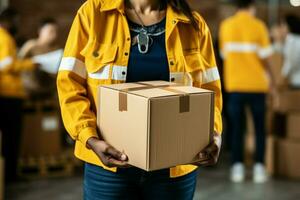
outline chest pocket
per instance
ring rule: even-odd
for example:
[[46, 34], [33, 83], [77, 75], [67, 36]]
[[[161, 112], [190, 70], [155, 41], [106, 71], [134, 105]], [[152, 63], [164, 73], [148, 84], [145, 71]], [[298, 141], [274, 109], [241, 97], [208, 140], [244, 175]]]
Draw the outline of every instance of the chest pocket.
[[99, 43], [95, 40], [94, 40], [90, 42], [89, 41], [85, 48], [81, 51], [81, 55], [85, 57], [85, 64], [88, 72], [90, 73], [94, 73], [98, 71], [105, 66], [109, 65], [115, 61], [118, 49], [118, 46], [115, 44], [107, 44]]

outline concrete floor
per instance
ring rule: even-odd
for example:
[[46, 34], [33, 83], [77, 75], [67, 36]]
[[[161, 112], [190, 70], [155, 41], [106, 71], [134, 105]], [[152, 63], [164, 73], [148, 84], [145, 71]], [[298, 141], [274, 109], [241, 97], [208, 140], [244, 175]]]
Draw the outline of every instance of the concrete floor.
[[[195, 196], [195, 200], [271, 200], [300, 200], [300, 181], [295, 181], [279, 179], [274, 179], [264, 184], [256, 184], [252, 183], [250, 175], [247, 181], [241, 184], [234, 184], [229, 181], [228, 178], [229, 165], [222, 161], [217, 167], [201, 169], [199, 175], [197, 189]], [[6, 193], [6, 199], [11, 200], [78, 200], [82, 199], [82, 178], [79, 174], [78, 176], [70, 178], [46, 180], [27, 182], [22, 182], [11, 185], [8, 186]]]

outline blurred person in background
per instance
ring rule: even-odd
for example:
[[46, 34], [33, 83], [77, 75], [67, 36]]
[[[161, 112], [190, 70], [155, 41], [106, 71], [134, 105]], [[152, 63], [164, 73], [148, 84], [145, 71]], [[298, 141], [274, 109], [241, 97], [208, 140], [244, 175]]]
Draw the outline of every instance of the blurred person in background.
[[[79, 10], [71, 29], [58, 75], [57, 82], [60, 103], [65, 127], [76, 142], [74, 155], [85, 162], [84, 185], [84, 200], [103, 199], [115, 200], [122, 199], [168, 199], [189, 200], [193, 199], [197, 177], [197, 166], [212, 165], [216, 163], [220, 153], [222, 125], [221, 115], [222, 103], [220, 78], [216, 64], [210, 31], [203, 18], [197, 13], [192, 11], [185, 0], [88, 0]], [[140, 169], [128, 166], [128, 156], [116, 149], [103, 140], [97, 127], [96, 118], [97, 109], [102, 109], [96, 106], [97, 88], [101, 85], [152, 80], [162, 80], [188, 84], [215, 91], [215, 106], [214, 141], [198, 156], [205, 161], [192, 165], [183, 165], [153, 172], [146, 172]], [[141, 37], [149, 39], [140, 41]]]
[[57, 42], [58, 36], [58, 26], [56, 20], [52, 18], [45, 18], [40, 21], [40, 23], [38, 31], [38, 36], [36, 39], [32, 39], [26, 42], [20, 50], [19, 55], [21, 58], [25, 58], [32, 57], [37, 55], [44, 54], [49, 52], [54, 51], [60, 48]]
[[31, 58], [42, 65], [39, 68], [33, 71], [29, 72], [24, 72], [22, 75], [24, 86], [26, 90], [27, 95], [32, 99], [42, 99], [47, 98], [54, 95], [55, 91], [55, 79], [57, 74], [60, 61], [62, 57], [63, 51], [58, 44], [58, 25], [55, 19], [51, 18], [43, 18], [40, 23], [38, 33], [38, 38], [27, 41], [19, 51], [19, 57], [23, 59], [24, 58]]
[[267, 28], [263, 22], [255, 17], [256, 9], [254, 0], [235, 0], [239, 10], [234, 16], [230, 17], [222, 22], [219, 33], [220, 49], [224, 62], [224, 79], [225, 89], [228, 94], [228, 100], [227, 108], [232, 130], [231, 139], [232, 169], [231, 167], [230, 179], [234, 182], [241, 182], [245, 180], [244, 154], [244, 134], [243, 127], [245, 116], [245, 107], [249, 104], [253, 119], [255, 128], [256, 144], [256, 149], [254, 158], [255, 162], [253, 169], [253, 181], [257, 183], [265, 182], [267, 179], [267, 175], [264, 164], [265, 146], [266, 131], [265, 126], [266, 102], [266, 95], [270, 89], [274, 92], [274, 86], [272, 74], [270, 72], [270, 58], [272, 51]]
[[300, 89], [300, 20], [298, 16], [292, 15], [288, 15], [283, 19], [282, 19], [279, 25], [275, 26], [272, 30], [272, 34], [274, 41], [274, 49], [283, 55], [283, 59], [282, 74], [285, 79], [284, 83], [286, 83], [292, 89]]
[[28, 59], [21, 60], [17, 59], [17, 49], [15, 41], [10, 32], [11, 30], [15, 31], [18, 26], [18, 15], [16, 11], [10, 8], [0, 12], [0, 109], [1, 113], [0, 128], [3, 134], [3, 155], [5, 159], [5, 171], [6, 181], [12, 181], [16, 179], [16, 172], [21, 128], [22, 114], [22, 102], [25, 94], [21, 79], [20, 73], [23, 71], [29, 71], [34, 69], [36, 65], [32, 60]]

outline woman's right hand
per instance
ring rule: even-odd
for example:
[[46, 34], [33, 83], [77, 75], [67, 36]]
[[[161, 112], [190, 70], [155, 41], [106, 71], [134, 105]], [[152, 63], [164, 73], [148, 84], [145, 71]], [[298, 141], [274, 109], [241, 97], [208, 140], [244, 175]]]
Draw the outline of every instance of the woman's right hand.
[[120, 167], [122, 168], [129, 167], [128, 162], [128, 156], [123, 153], [117, 150], [113, 147], [104, 141], [96, 138], [90, 138], [87, 142], [88, 146], [93, 150], [105, 166], [110, 167]]

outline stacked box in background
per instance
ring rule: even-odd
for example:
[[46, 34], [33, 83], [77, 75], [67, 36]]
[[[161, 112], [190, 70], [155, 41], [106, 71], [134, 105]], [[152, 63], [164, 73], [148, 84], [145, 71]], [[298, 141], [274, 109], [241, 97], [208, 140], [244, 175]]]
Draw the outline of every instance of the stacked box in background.
[[282, 87], [283, 83], [283, 79], [281, 73], [282, 59], [279, 55], [275, 55], [274, 59], [276, 63], [273, 68], [273, 75], [274, 75], [276, 84], [280, 91], [277, 97], [272, 100], [274, 105], [273, 109], [275, 117], [273, 121], [273, 130], [272, 132], [275, 136], [271, 143], [272, 148], [268, 148], [269, 154], [267, 152], [267, 158], [268, 156], [271, 163], [271, 169], [274, 174], [283, 177], [298, 179], [300, 178], [300, 158], [297, 154], [300, 150], [300, 90], [293, 90], [286, 87]]
[[276, 142], [275, 149], [275, 160], [276, 174], [280, 176], [291, 178], [295, 178], [300, 179], [300, 157], [297, 152], [300, 152], [300, 91], [287, 91], [279, 96], [280, 100], [280, 111], [283, 115], [285, 120], [277, 123], [283, 123], [284, 133], [280, 135]]
[[58, 106], [54, 100], [49, 102], [28, 102], [24, 107], [23, 123], [21, 143], [21, 149], [20, 153], [21, 157], [36, 157], [52, 155], [56, 155], [62, 152], [62, 142], [61, 129], [60, 116]]
[[268, 112], [272, 112], [272, 120], [269, 120], [271, 125], [269, 131], [271, 134], [267, 137], [266, 156], [266, 164], [268, 172], [272, 175], [288, 178], [299, 179], [300, 177], [300, 156], [298, 156], [298, 152], [300, 152], [300, 90], [290, 90], [284, 81], [281, 71], [283, 60], [282, 56], [278, 54], [274, 54], [273, 59], [272, 72], [278, 92], [279, 91], [278, 95], [269, 102]]

